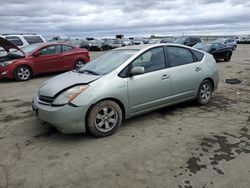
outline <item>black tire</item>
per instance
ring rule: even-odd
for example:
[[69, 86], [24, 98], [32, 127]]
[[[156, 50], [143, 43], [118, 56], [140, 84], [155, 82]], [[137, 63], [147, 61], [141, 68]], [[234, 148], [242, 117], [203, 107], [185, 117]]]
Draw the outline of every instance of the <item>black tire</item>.
[[228, 52], [227, 51], [226, 57], [224, 59], [225, 62], [229, 62], [231, 59], [232, 53]]
[[200, 85], [198, 90], [198, 94], [197, 95], [196, 100], [199, 105], [205, 105], [209, 103], [211, 99], [212, 95], [213, 87], [212, 83], [208, 80], [204, 80]]
[[77, 70], [81, 68], [85, 63], [82, 59], [78, 59], [77, 61], [76, 59], [75, 65], [75, 69], [77, 69]]
[[122, 122], [122, 111], [119, 105], [113, 101], [109, 100], [104, 100], [94, 105], [90, 110], [87, 119], [87, 127], [86, 129], [88, 130], [90, 134], [96, 137], [106, 137], [111, 135], [115, 133], [119, 128]]
[[33, 73], [32, 72], [31, 68], [29, 66], [25, 65], [21, 65], [17, 67], [14, 72], [14, 77], [16, 81], [25, 81], [29, 80], [32, 76]]
[[232, 49], [232, 50], [236, 50], [237, 46], [235, 44]]

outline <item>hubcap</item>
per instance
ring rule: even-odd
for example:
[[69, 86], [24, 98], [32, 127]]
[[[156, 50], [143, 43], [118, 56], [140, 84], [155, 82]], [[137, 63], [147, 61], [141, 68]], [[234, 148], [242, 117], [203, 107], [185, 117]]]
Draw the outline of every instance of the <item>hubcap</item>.
[[30, 76], [30, 72], [28, 68], [25, 68], [23, 67], [19, 69], [17, 73], [19, 79], [22, 80], [27, 80]]
[[210, 99], [211, 95], [211, 88], [210, 84], [206, 83], [202, 85], [200, 93], [202, 101], [206, 102], [207, 101]]
[[107, 132], [111, 130], [115, 127], [116, 124], [118, 119], [118, 115], [116, 111], [111, 107], [103, 107], [97, 114], [95, 120], [95, 126], [99, 131], [103, 132]]
[[79, 69], [84, 66], [84, 62], [82, 61], [77, 61], [76, 64], [76, 69]]

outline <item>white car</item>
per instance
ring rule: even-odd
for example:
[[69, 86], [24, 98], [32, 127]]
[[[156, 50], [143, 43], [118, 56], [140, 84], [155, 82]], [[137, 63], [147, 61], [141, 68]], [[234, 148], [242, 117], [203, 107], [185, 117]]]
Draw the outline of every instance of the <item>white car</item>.
[[34, 34], [3, 34], [1, 35], [0, 36], [0, 37], [4, 38], [16, 45], [16, 46], [20, 48], [28, 45], [38, 43], [43, 43], [47, 41], [40, 35]]

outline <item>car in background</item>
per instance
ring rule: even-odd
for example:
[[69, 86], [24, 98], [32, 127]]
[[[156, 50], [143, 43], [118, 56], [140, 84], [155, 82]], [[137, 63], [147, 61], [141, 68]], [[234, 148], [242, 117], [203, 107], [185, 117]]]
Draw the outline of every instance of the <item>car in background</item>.
[[38, 43], [19, 48], [12, 43], [7, 40], [0, 37], [0, 46], [6, 51], [7, 55], [0, 58], [0, 79], [7, 78], [14, 79], [18, 81], [25, 81], [31, 78], [36, 75], [52, 72], [66, 71], [80, 68], [86, 63], [90, 61], [89, 53], [87, 50], [67, 44], [61, 43]]
[[6, 39], [15, 45], [20, 48], [31, 44], [42, 43], [46, 42], [46, 41], [41, 35], [33, 34], [0, 34], [0, 38], [1, 37]]
[[222, 43], [215, 42], [211, 43], [199, 43], [193, 46], [193, 48], [194, 48], [204, 51], [213, 55], [217, 62], [218, 61], [221, 59], [222, 59], [227, 62], [229, 62], [231, 59], [232, 53], [233, 55], [232, 49], [233, 48], [229, 47]]
[[125, 45], [123, 46], [128, 46], [133, 45], [132, 41], [129, 39], [125, 38], [121, 40], [123, 41], [121, 42]]
[[139, 38], [135, 38], [132, 40], [132, 44], [135, 45], [142, 45], [146, 43], [148, 42], [146, 41], [145, 43], [143, 39]]
[[118, 48], [124, 46], [124, 45], [121, 39], [102, 39], [100, 40], [104, 42], [103, 43], [106, 47], [107, 45], [109, 49], [113, 49]]
[[239, 36], [236, 41], [237, 41], [237, 44], [250, 44], [250, 36]]
[[156, 44], [152, 45], [137, 45], [119, 48], [111, 51], [97, 58], [78, 70], [71, 71], [60, 75], [45, 82], [34, 95], [32, 106], [39, 119], [52, 125], [58, 129], [61, 133], [79, 133], [87, 131], [97, 137], [102, 137], [109, 136], [115, 133], [121, 125], [123, 120], [151, 111], [171, 105], [191, 100], [196, 100], [198, 104], [204, 105], [210, 102], [213, 91], [217, 89], [219, 79], [219, 75], [217, 65], [212, 55], [186, 46], [171, 44]]
[[236, 40], [235, 40], [231, 38], [219, 38], [214, 41], [215, 42], [222, 43], [226, 45], [227, 46], [232, 48], [232, 50], [236, 50], [237, 46], [237, 44]]
[[100, 51], [109, 50], [110, 48], [110, 46], [102, 40], [98, 40], [94, 39], [95, 40], [83, 40], [79, 46], [79, 47], [84, 48], [90, 51]]
[[201, 38], [197, 37], [181, 37], [177, 38], [177, 39], [173, 41], [173, 43], [178, 44], [180, 44], [192, 47], [193, 46], [198, 43], [202, 42]]

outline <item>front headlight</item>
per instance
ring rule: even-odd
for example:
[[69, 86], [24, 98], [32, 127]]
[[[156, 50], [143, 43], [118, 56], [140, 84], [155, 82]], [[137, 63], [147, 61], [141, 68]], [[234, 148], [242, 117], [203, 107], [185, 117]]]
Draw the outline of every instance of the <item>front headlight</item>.
[[88, 85], [77, 85], [79, 86], [75, 86], [63, 92], [58, 96], [56, 98], [53, 103], [55, 105], [63, 105], [68, 103], [75, 99], [77, 96], [89, 87]]
[[9, 60], [11, 61], [7, 61], [0, 63], [0, 67], [4, 67], [9, 65], [13, 63], [13, 60]]

